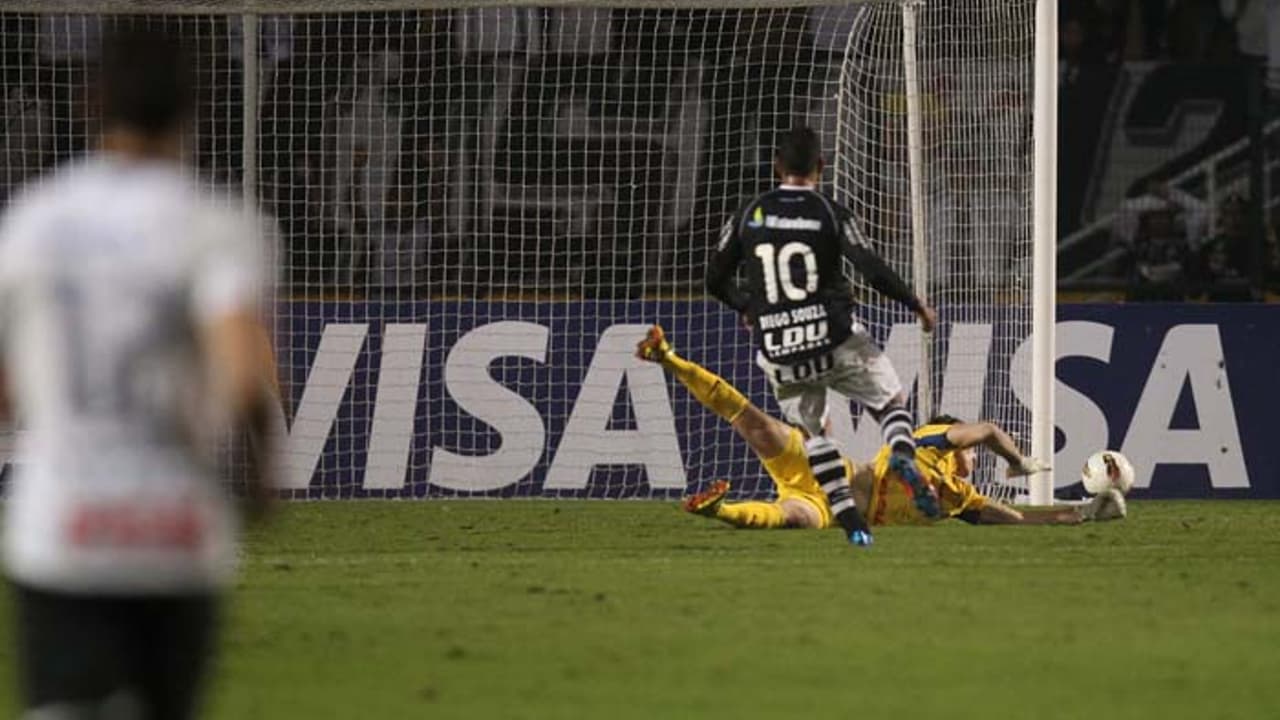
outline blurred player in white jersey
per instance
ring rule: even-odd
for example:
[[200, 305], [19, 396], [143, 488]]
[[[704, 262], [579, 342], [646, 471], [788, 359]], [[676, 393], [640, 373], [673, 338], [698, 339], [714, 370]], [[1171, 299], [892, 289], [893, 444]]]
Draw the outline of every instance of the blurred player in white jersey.
[[218, 597], [234, 570], [236, 517], [213, 467], [209, 428], [230, 427], [249, 433], [250, 497], [265, 498], [268, 486], [270, 374], [258, 314], [264, 279], [259, 224], [228, 203], [216, 204], [182, 168], [180, 147], [194, 107], [189, 67], [179, 44], [161, 35], [133, 30], [105, 40], [95, 89], [103, 124], [102, 148], [22, 191], [0, 221], [0, 387], [7, 389], [8, 413], [26, 428], [4, 510], [4, 566], [15, 593], [18, 680], [26, 718], [137, 718], [171, 720], [192, 717], [214, 642]]

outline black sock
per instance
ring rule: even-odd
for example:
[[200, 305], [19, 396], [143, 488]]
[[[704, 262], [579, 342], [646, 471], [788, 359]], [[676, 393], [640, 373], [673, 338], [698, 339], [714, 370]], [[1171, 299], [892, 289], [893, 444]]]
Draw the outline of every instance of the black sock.
[[827, 498], [832, 514], [848, 536], [856, 531], [871, 532], [854, 501], [846, 471], [845, 463], [839, 451], [831, 441], [823, 437], [814, 437], [806, 442], [806, 451], [811, 470]]

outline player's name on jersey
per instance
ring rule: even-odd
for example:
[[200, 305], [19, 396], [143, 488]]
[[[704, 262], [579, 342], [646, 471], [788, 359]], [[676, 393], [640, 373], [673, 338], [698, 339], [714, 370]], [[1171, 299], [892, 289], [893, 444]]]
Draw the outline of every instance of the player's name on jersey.
[[759, 321], [761, 329], [766, 330], [828, 318], [826, 307], [821, 304], [815, 304], [789, 310], [766, 314], [761, 316]]
[[799, 217], [784, 217], [772, 215], [767, 215], [764, 220], [764, 227], [771, 229], [783, 230], [818, 231], [822, 230], [823, 226], [821, 220]]

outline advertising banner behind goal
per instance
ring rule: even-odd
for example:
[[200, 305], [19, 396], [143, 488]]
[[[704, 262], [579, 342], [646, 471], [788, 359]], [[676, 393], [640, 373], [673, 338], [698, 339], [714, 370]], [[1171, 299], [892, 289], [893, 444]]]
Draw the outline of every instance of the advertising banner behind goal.
[[[767, 496], [771, 485], [745, 443], [657, 368], [630, 357], [648, 322], [662, 322], [681, 351], [738, 386], [755, 402], [776, 415], [776, 408], [734, 315], [703, 301], [495, 302], [452, 301], [411, 303], [291, 302], [278, 338], [289, 429], [285, 481], [296, 498], [431, 497], [567, 497], [671, 499], [716, 478], [729, 478], [739, 496]], [[1155, 305], [1071, 305], [1060, 308], [1058, 327], [1058, 452], [1054, 460], [1059, 490], [1074, 482], [1087, 454], [1107, 446], [1131, 457], [1137, 470], [1137, 497], [1280, 497], [1280, 450], [1272, 440], [1274, 409], [1280, 402], [1273, 369], [1280, 365], [1280, 311], [1270, 306]], [[1009, 385], [1010, 367], [1026, 361], [1026, 337], [1009, 353], [1000, 349], [998, 318], [944, 326], [939, 408], [965, 418], [986, 418], [992, 403], [1026, 403], [1026, 389]], [[833, 432], [855, 459], [870, 459], [880, 436], [873, 422], [834, 402]], [[917, 328], [903, 321], [880, 338], [909, 388], [916, 371]], [[994, 479], [999, 468], [987, 462], [984, 480]], [[974, 367], [986, 369], [981, 384], [972, 381]]]
[[[506, 303], [458, 302], [427, 303], [292, 302], [278, 339], [289, 431], [285, 480], [295, 498], [432, 497], [570, 497], [671, 499], [716, 478], [729, 478], [739, 496], [767, 496], [771, 484], [743, 441], [657, 368], [631, 359], [632, 348], [650, 322], [661, 322], [684, 354], [726, 378], [772, 414], [777, 410], [734, 316], [707, 302]], [[1280, 405], [1274, 369], [1280, 366], [1280, 310], [1272, 306], [1091, 304], [1059, 307], [1056, 483], [1059, 491], [1074, 482], [1087, 454], [1103, 447], [1122, 450], [1136, 464], [1135, 496], [1280, 498], [1280, 448], [1274, 442], [1274, 408]], [[946, 326], [940, 409], [968, 418], [985, 418], [991, 402], [1026, 402], [1025, 390], [1007, 384], [1009, 366], [1025, 362], [1026, 338], [1005, 354], [989, 321]], [[873, 422], [834, 402], [833, 433], [857, 460], [870, 459], [880, 436]], [[907, 387], [911, 387], [918, 330], [905, 321], [881, 338]], [[980, 385], [971, 380], [974, 366], [987, 369]], [[1000, 469], [987, 462], [984, 480], [993, 480]]]

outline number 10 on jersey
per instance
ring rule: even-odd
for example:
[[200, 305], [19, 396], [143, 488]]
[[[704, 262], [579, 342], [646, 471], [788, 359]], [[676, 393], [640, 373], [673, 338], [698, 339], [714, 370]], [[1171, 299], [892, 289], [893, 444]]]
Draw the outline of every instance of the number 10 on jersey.
[[[812, 249], [805, 243], [793, 241], [785, 244], [779, 251], [771, 244], [760, 244], [755, 247], [755, 255], [760, 259], [762, 266], [766, 298], [771, 305], [776, 304], [780, 301], [779, 286], [788, 301], [797, 302], [803, 301], [818, 288], [818, 276], [817, 259]], [[804, 267], [802, 286], [796, 284], [791, 271], [791, 260], [797, 256], [801, 257]]]

